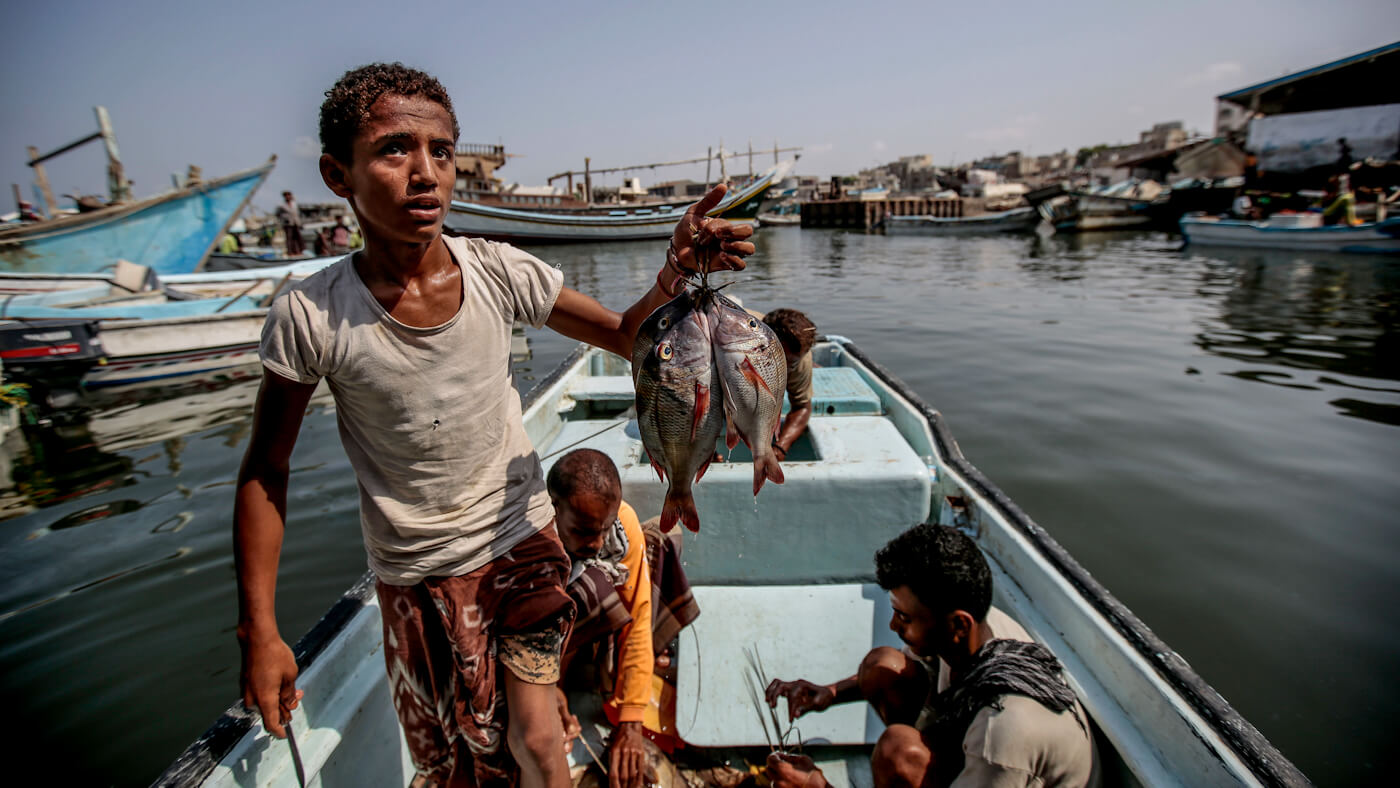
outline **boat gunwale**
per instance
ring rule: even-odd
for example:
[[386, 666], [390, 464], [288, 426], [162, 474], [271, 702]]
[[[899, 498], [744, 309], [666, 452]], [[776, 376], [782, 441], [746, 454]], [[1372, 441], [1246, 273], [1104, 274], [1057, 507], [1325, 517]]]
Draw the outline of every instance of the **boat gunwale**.
[[929, 425], [941, 458], [1003, 515], [1060, 574], [1098, 611], [1204, 720], [1263, 784], [1275, 786], [1308, 786], [1312, 784], [1300, 770], [1126, 606], [1092, 576], [1073, 556], [964, 456], [940, 412], [932, 408], [905, 383], [847, 339], [837, 343], [902, 398], [908, 401]]

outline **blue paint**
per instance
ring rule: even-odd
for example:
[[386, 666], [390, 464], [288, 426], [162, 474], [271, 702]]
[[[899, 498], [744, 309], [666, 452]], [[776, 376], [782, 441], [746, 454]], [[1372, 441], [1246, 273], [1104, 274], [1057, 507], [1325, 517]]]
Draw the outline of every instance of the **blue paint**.
[[28, 227], [23, 231], [0, 238], [0, 270], [48, 273], [93, 273], [108, 269], [121, 259], [146, 265], [161, 275], [193, 272], [272, 168], [271, 162], [261, 168], [207, 183], [184, 194], [124, 214], [48, 230], [41, 224]]

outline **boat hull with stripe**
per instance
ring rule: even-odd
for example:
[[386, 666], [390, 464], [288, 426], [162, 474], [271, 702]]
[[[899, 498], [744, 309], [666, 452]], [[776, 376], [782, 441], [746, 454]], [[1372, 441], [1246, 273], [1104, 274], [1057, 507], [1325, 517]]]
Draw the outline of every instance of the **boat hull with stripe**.
[[275, 156], [260, 167], [132, 203], [111, 206], [96, 211], [0, 229], [0, 271], [72, 274], [95, 273], [111, 267], [119, 260], [137, 261], [162, 275], [195, 272], [275, 165]]

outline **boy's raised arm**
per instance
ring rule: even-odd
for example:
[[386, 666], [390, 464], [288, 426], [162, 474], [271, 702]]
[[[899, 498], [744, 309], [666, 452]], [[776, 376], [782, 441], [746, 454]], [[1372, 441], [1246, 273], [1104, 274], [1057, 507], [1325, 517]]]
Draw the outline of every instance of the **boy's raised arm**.
[[655, 309], [677, 295], [683, 285], [682, 274], [694, 273], [708, 266], [708, 270], [743, 270], [743, 258], [755, 252], [753, 244], [747, 240], [754, 230], [748, 225], [736, 225], [721, 219], [706, 218], [705, 214], [722, 200], [728, 188], [721, 183], [690, 208], [674, 230], [668, 257], [648, 291], [625, 311], [620, 313], [607, 308], [591, 297], [568, 288], [563, 289], [546, 324], [561, 334], [596, 346], [630, 359], [633, 341], [640, 326]]
[[297, 383], [265, 369], [255, 408], [253, 431], [238, 479], [234, 512], [234, 548], [238, 583], [239, 613], [237, 633], [242, 653], [240, 680], [245, 707], [261, 709], [265, 728], [278, 739], [286, 736], [284, 726], [301, 695], [295, 687], [296, 659], [278, 631], [275, 613], [276, 576], [285, 525], [286, 499], [291, 454], [308, 403], [316, 385]]

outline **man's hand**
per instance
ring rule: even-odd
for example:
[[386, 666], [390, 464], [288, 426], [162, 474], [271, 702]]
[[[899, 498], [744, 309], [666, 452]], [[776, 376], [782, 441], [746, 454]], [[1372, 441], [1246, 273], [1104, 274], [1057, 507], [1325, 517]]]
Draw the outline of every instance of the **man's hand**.
[[806, 680], [784, 681], [774, 679], [766, 689], [765, 697], [770, 707], [776, 707], [778, 697], [787, 698], [790, 722], [809, 712], [825, 710], [832, 705], [836, 697], [836, 691], [831, 686], [817, 685]]
[[642, 787], [645, 768], [645, 748], [641, 722], [620, 722], [609, 739], [609, 788], [638, 788]]
[[768, 756], [765, 772], [774, 788], [818, 788], [829, 785], [811, 758], [807, 756], [773, 752]]
[[556, 700], [562, 723], [564, 750], [566, 757], [572, 752], [574, 740], [581, 735], [582, 728], [577, 716], [570, 713], [567, 698], [562, 688], [556, 687]]
[[291, 721], [291, 712], [298, 707], [303, 692], [294, 686], [298, 670], [293, 652], [278, 635], [245, 637], [240, 630], [242, 661], [240, 676], [244, 707], [250, 710], [256, 707], [261, 712], [265, 729], [276, 738], [286, 738], [285, 725]]
[[742, 270], [746, 265], [742, 258], [754, 253], [755, 245], [745, 240], [753, 234], [753, 227], [745, 224], [737, 225], [722, 219], [706, 217], [706, 213], [720, 203], [727, 191], [726, 184], [719, 184], [696, 203], [690, 207], [673, 232], [672, 243], [676, 253], [676, 263], [684, 273], [708, 273], [720, 270]]

